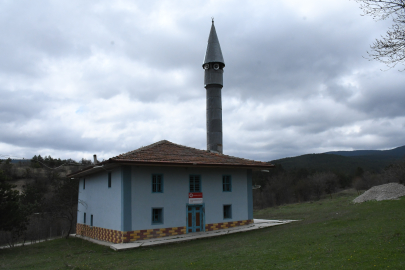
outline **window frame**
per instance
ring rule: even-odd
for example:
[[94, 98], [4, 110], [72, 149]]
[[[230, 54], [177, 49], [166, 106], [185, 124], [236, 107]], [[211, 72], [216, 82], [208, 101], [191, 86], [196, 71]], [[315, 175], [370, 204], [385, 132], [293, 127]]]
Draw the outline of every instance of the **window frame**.
[[108, 172], [108, 188], [111, 188], [112, 176], [112, 172]]
[[[223, 219], [225, 220], [232, 219], [232, 204], [224, 204], [223, 207]], [[226, 211], [226, 207], [227, 209], [229, 206], [229, 211]], [[230, 214], [228, 215], [230, 216], [226, 216], [226, 213]]]
[[[162, 207], [152, 207], [151, 214], [151, 224], [154, 225], [159, 225], [164, 224], [164, 208]], [[159, 219], [155, 221], [154, 217], [155, 215], [154, 211], [157, 210], [161, 213], [160, 214]]]
[[[202, 192], [202, 182], [201, 175], [194, 174], [190, 174], [192, 175], [189, 175], [189, 192], [192, 193]], [[199, 190], [195, 190], [195, 177], [198, 177], [199, 183]], [[193, 182], [194, 180], [193, 184], [194, 186], [194, 190], [191, 189], [191, 185], [192, 177], [194, 177]]]
[[[163, 174], [152, 174], [151, 181], [151, 192], [154, 193], [163, 193], [164, 191], [164, 179]], [[160, 185], [161, 189], [159, 192], [157, 188], [158, 187], [158, 183], [154, 184], [154, 177], [160, 176], [160, 183], [161, 181]], [[154, 191], [154, 185], [156, 185], [156, 191]], [[158, 180], [157, 177], [156, 180]]]
[[[232, 179], [231, 175], [223, 175], [222, 178], [222, 191], [225, 192], [232, 192]], [[229, 183], [225, 183], [225, 180], [229, 180]], [[225, 187], [228, 186], [229, 188], [229, 190], [226, 190]], [[227, 178], [229, 179], [224, 179]]]

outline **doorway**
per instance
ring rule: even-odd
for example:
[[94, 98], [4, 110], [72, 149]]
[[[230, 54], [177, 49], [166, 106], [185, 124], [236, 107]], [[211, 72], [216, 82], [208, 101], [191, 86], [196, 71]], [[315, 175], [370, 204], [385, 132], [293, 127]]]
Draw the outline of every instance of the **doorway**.
[[204, 220], [204, 206], [202, 205], [187, 205], [187, 233], [205, 231]]

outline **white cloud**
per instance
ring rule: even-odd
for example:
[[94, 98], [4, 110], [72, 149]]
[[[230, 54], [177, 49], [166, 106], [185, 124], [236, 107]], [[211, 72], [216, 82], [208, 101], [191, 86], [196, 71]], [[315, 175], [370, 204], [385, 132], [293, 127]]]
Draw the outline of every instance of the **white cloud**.
[[0, 10], [4, 15], [0, 20], [0, 95], [0, 154], [7, 153], [29, 158], [36, 154], [67, 158], [90, 158], [95, 152], [101, 160], [164, 139], [190, 146], [204, 149], [206, 144], [205, 102], [202, 63], [211, 22], [211, 16], [215, 17], [216, 26], [226, 64], [224, 76], [223, 103], [224, 153], [242, 157], [267, 160], [308, 153], [344, 149], [385, 149], [405, 144], [401, 139], [405, 124], [403, 74], [393, 70], [382, 72], [383, 65], [363, 59], [370, 43], [385, 32], [390, 22], [375, 22], [370, 18], [362, 17], [355, 1], [286, 1], [280, 2], [258, 1], [122, 1], [107, 1], [89, 2], [77, 1], [61, 2], [1, 2]]

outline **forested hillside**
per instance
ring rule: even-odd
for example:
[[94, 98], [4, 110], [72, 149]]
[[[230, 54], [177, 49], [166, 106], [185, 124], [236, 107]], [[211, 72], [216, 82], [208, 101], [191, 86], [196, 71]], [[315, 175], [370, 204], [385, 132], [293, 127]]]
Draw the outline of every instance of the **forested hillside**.
[[381, 151], [374, 150], [360, 151], [349, 151], [333, 152], [318, 154], [309, 154], [296, 157], [286, 158], [270, 161], [277, 166], [268, 172], [255, 172], [253, 176], [253, 181], [256, 187], [260, 186], [260, 188], [254, 190], [254, 207], [257, 209], [291, 203], [307, 201], [318, 200], [325, 195], [332, 197], [334, 193], [340, 190], [353, 187], [360, 193], [362, 190], [366, 190], [374, 186], [392, 182], [405, 183], [405, 145], [391, 150]]
[[10, 159], [0, 161], [0, 246], [7, 244], [12, 247], [16, 242], [26, 241], [36, 241], [63, 235], [66, 236], [75, 230], [77, 206], [78, 202], [78, 179], [66, 179], [66, 175], [82, 168], [87, 165], [90, 161], [84, 159], [80, 162], [76, 162], [70, 159], [67, 160], [55, 159], [50, 156], [43, 158], [39, 155], [32, 158], [30, 162], [14, 162]]
[[364, 171], [375, 172], [381, 172], [390, 165], [397, 162], [403, 161], [405, 156], [405, 145], [394, 149], [381, 151], [375, 150], [340, 151], [317, 154], [308, 154], [300, 156], [280, 159], [271, 161], [271, 163], [280, 165], [287, 171], [304, 168], [309, 171], [330, 171], [344, 174], [352, 177], [356, 172], [357, 168], [361, 167]]

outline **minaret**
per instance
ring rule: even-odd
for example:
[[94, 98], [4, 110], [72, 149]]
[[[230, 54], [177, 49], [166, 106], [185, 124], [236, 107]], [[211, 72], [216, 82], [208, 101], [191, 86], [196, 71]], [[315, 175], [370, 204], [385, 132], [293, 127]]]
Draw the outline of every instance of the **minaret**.
[[223, 154], [223, 150], [222, 119], [222, 111], [221, 92], [223, 85], [223, 69], [225, 65], [219, 42], [216, 32], [213, 18], [212, 20], [212, 24], [209, 36], [207, 48], [203, 64], [205, 74], [204, 77], [204, 86], [206, 89], [206, 103], [207, 139], [207, 150]]

